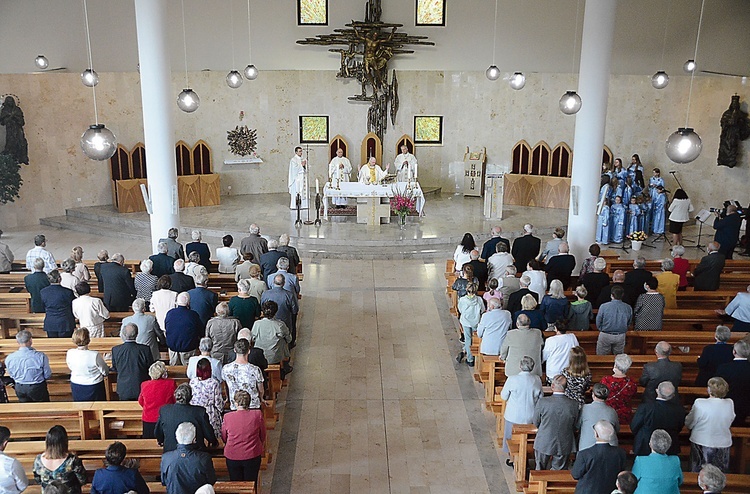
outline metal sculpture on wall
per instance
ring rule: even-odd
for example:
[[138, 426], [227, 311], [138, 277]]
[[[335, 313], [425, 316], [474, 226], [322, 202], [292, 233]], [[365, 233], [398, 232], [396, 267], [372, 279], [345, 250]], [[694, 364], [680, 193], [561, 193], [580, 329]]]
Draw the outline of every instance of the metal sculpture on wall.
[[721, 118], [721, 130], [719, 149], [717, 163], [720, 166], [727, 166], [731, 168], [737, 165], [738, 159], [740, 141], [750, 138], [750, 121], [748, 118], [748, 113], [741, 109], [740, 100], [740, 96], [736, 94], [732, 96], [730, 106], [723, 114]]
[[333, 34], [319, 35], [315, 37], [296, 41], [300, 45], [343, 45], [347, 48], [330, 48], [329, 51], [339, 53], [341, 57], [340, 67], [337, 77], [355, 79], [361, 83], [361, 93], [349, 98], [349, 100], [370, 102], [368, 113], [368, 132], [375, 132], [382, 141], [386, 128], [389, 114], [393, 125], [398, 109], [398, 85], [395, 69], [389, 83], [388, 77], [388, 63], [395, 55], [414, 53], [414, 50], [403, 48], [407, 45], [435, 45], [424, 36], [411, 36], [396, 30], [404, 25], [381, 22], [382, 9], [380, 0], [367, 0], [365, 7], [365, 21], [353, 21], [345, 26], [349, 29], [335, 29]]

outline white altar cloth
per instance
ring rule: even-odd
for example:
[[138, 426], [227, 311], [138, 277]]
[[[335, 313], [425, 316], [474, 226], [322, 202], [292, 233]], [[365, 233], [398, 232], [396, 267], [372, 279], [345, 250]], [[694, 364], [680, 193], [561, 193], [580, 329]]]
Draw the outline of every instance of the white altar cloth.
[[[383, 185], [372, 185], [355, 182], [340, 182], [339, 189], [335, 189], [329, 181], [324, 187], [323, 192], [324, 219], [328, 219], [328, 211], [330, 198], [335, 197], [359, 198], [376, 197], [393, 197], [397, 191], [404, 193], [407, 189], [407, 182], [401, 182]], [[421, 215], [424, 207], [425, 199], [421, 188], [417, 182], [412, 182], [412, 186], [411, 193], [416, 201], [416, 210]]]

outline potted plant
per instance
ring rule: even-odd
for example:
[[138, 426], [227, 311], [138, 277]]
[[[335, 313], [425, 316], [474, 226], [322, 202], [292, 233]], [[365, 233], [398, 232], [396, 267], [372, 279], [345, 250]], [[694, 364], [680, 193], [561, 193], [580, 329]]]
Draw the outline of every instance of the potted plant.
[[399, 218], [399, 224], [402, 229], [405, 228], [405, 219], [408, 214], [416, 210], [416, 201], [412, 193], [408, 190], [402, 191], [396, 188], [394, 190], [394, 194], [390, 201], [391, 210], [397, 214]]
[[641, 250], [643, 242], [647, 239], [647, 234], [643, 231], [635, 231], [630, 234], [627, 237], [631, 242], [633, 250], [637, 251]]

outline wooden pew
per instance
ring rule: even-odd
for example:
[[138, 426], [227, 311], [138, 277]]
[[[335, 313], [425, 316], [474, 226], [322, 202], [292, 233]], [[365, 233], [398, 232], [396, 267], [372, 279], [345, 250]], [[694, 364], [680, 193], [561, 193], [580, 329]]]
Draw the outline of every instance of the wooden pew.
[[[18, 331], [22, 329], [29, 330], [35, 338], [46, 338], [46, 334], [43, 330], [45, 313], [2, 313], [0, 316], [0, 335], [4, 338], [13, 338]], [[104, 322], [105, 334], [110, 335], [119, 335], [120, 328], [123, 319], [132, 315], [132, 312], [111, 312], [109, 318]]]
[[[750, 259], [733, 259], [725, 261], [724, 273], [743, 273], [750, 276]], [[613, 259], [608, 256], [605, 272], [611, 275], [616, 270], [628, 271], [633, 270], [633, 260], [627, 259]], [[661, 260], [647, 260], [645, 268], [650, 271], [661, 272]], [[694, 271], [697, 266], [700, 262], [700, 259], [690, 259], [690, 272]]]
[[[238, 482], [240, 481], [219, 481], [213, 485], [215, 493], [226, 494], [257, 494], [261, 491], [256, 489], [256, 483], [248, 481]], [[166, 493], [166, 487], [159, 482], [146, 482], [152, 494], [159, 494]], [[41, 494], [41, 486], [37, 485], [30, 485], [24, 492], [24, 494]], [[91, 489], [91, 483], [82, 486], [82, 492], [85, 494], [89, 493]], [[260, 473], [259, 475], [258, 485], [260, 485]]]

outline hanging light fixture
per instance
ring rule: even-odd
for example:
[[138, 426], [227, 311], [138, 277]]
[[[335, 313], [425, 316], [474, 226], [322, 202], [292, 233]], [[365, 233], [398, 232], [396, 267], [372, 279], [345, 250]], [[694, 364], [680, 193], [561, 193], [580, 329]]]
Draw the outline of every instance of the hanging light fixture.
[[[664, 89], [668, 85], [669, 81], [669, 77], [667, 73], [663, 70], [658, 70], [652, 77], [651, 81], [654, 88], [659, 89]], [[667, 15], [666, 13], [663, 43], [661, 61], [661, 66], [664, 67], [664, 59], [667, 36], [668, 23], [670, 18], [670, 12], [671, 2], [667, 2]]]
[[489, 80], [493, 81], [497, 80], [500, 76], [500, 71], [495, 62], [496, 60], [496, 46], [497, 26], [498, 4], [498, 0], [495, 0], [494, 30], [493, 41], [493, 52], [492, 63], [486, 71], [486, 76]]
[[49, 60], [45, 56], [40, 54], [36, 57], [34, 62], [37, 68], [41, 70], [46, 70], [49, 66]]
[[687, 73], [693, 73], [697, 67], [696, 63], [694, 59], [690, 59], [685, 62], [683, 66], [683, 70]]
[[[568, 90], [561, 98], [559, 102], [559, 107], [562, 112], [567, 115], [572, 115], [578, 112], [582, 106], [582, 100], [576, 91]], [[575, 73], [576, 54], [578, 31], [578, 22], [580, 11], [580, 0], [578, 0], [577, 4], [575, 30], [573, 48], [573, 59], [571, 72]]]
[[695, 75], [695, 61], [697, 57], [700, 35], [705, 4], [705, 0], [702, 1], [693, 60], [687, 61], [693, 63], [691, 74], [685, 126], [679, 127], [677, 131], [670, 135], [666, 141], [666, 146], [665, 151], [670, 160], [676, 163], [683, 164], [692, 162], [699, 156], [702, 150], [702, 141], [699, 135], [688, 125], [693, 84]]
[[520, 90], [525, 86], [526, 80], [525, 75], [521, 72], [516, 72], [509, 78], [509, 84], [512, 89], [516, 90]]
[[197, 110], [200, 104], [200, 99], [196, 93], [189, 87], [188, 75], [187, 54], [186, 41], [185, 18], [184, 0], [181, 0], [182, 16], [183, 43], [184, 53], [185, 77], [185, 84], [186, 88], [179, 93], [177, 100], [178, 107], [184, 112], [191, 113]]
[[[248, 52], [249, 60], [252, 62], [251, 29], [250, 4], [250, 0], [247, 0], [247, 10], [248, 32]], [[244, 76], [249, 80], [255, 80], [258, 76], [258, 69], [251, 63], [245, 67], [244, 72]]]
[[235, 62], [234, 44], [233, 7], [233, 0], [229, 0], [230, 6], [230, 16], [229, 20], [230, 26], [230, 34], [232, 62], [232, 70], [226, 75], [226, 82], [229, 87], [235, 89], [240, 87], [244, 81], [239, 71], [234, 70]]
[[99, 77], [97, 73], [92, 69], [88, 68], [81, 73], [81, 79], [83, 84], [88, 87], [93, 87], [97, 85], [99, 81]]
[[[95, 123], [88, 128], [81, 136], [80, 143], [82, 150], [86, 156], [93, 160], [102, 161], [109, 159], [113, 156], [117, 148], [117, 140], [115, 135], [101, 123], [98, 120], [98, 114], [95, 84], [88, 86], [92, 88], [95, 118]], [[91, 73], [95, 75], [93, 68], [88, 14], [87, 7], [87, 0], [83, 0], [83, 6], [84, 14], [88, 56]]]

